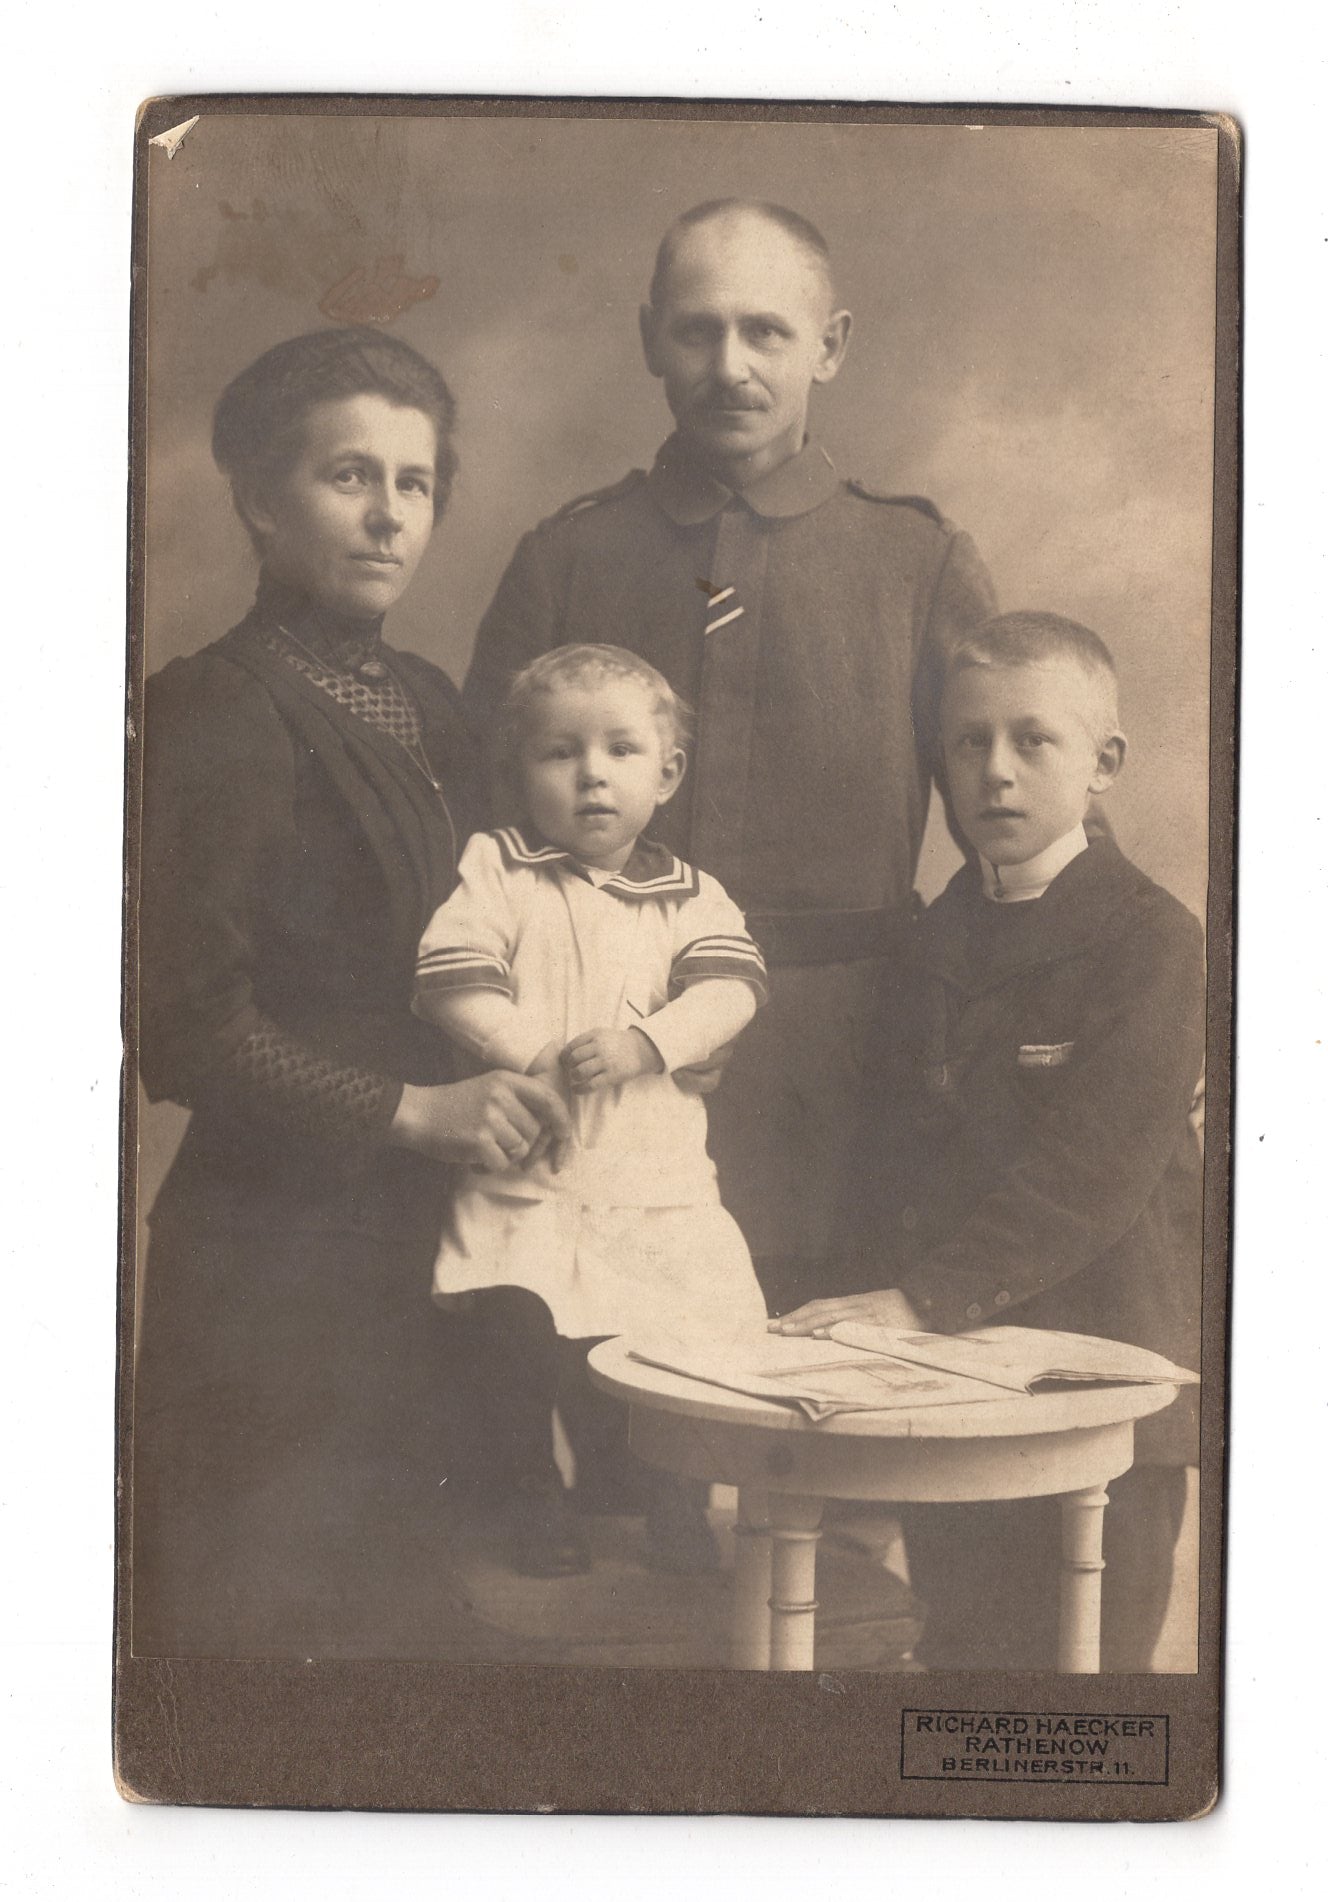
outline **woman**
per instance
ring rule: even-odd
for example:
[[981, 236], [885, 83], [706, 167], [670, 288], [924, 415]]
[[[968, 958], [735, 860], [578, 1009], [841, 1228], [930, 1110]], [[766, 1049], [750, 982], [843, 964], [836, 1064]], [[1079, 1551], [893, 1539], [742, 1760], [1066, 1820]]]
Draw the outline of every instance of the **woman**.
[[453, 1164], [498, 1168], [537, 1157], [567, 1130], [559, 1096], [539, 1080], [499, 1073], [464, 1079], [441, 1035], [409, 1012], [417, 941], [452, 884], [458, 848], [479, 819], [477, 764], [452, 684], [429, 663], [383, 644], [382, 617], [407, 587], [445, 505], [454, 468], [452, 398], [437, 371], [403, 343], [368, 329], [322, 331], [277, 345], [234, 380], [217, 404], [212, 448], [261, 563], [255, 607], [227, 636], [153, 677], [146, 694], [140, 942], [142, 1068], [148, 1092], [193, 1111], [185, 1139], [152, 1213], [136, 1383], [132, 1633], [137, 1653], [325, 1655], [418, 1646], [422, 1628], [436, 1650], [475, 1650], [475, 1633], [446, 1595], [438, 1513], [465, 1428], [445, 1320], [429, 1306], [430, 1276]]

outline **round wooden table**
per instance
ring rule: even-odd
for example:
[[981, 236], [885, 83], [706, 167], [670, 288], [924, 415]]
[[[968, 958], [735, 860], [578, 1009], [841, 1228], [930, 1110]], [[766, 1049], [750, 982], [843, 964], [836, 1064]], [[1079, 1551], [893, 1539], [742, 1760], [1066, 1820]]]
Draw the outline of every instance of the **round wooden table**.
[[1125, 1386], [899, 1410], [846, 1413], [814, 1426], [794, 1407], [710, 1386], [630, 1358], [626, 1342], [612, 1339], [593, 1349], [588, 1363], [595, 1383], [630, 1406], [630, 1446], [646, 1462], [694, 1479], [736, 1486], [739, 1494], [731, 1662], [736, 1669], [801, 1670], [813, 1668], [816, 1546], [825, 1499], [846, 1499], [900, 1504], [986, 1501], [1062, 1495], [1062, 1538], [1058, 1670], [1091, 1674], [1099, 1669], [1103, 1515], [1108, 1502], [1105, 1486], [1133, 1464], [1133, 1422], [1170, 1404], [1178, 1390], [1173, 1385]]

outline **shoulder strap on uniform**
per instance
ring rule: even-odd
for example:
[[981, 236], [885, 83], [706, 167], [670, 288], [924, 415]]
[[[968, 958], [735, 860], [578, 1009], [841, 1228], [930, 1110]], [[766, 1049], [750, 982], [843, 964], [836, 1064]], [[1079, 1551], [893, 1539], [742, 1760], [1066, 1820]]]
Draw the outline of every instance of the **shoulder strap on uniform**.
[[573, 517], [587, 512], [619, 497], [646, 480], [646, 472], [640, 468], [632, 470], [623, 478], [617, 482], [574, 498], [540, 523], [537, 532], [543, 532]]
[[855, 479], [849, 479], [846, 484], [849, 491], [863, 499], [877, 503], [910, 507], [923, 514], [939, 526], [944, 526], [944, 519], [941, 513], [928, 498], [916, 495], [882, 493]]

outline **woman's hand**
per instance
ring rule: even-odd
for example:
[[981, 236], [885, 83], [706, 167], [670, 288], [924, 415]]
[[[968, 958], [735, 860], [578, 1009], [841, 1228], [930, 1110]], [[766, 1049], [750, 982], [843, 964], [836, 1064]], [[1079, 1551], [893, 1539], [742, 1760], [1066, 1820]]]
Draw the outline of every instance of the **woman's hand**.
[[561, 1078], [561, 1046], [557, 1038], [549, 1041], [533, 1060], [527, 1066], [526, 1075], [551, 1079]]
[[920, 1329], [924, 1326], [905, 1294], [897, 1288], [861, 1294], [815, 1300], [767, 1323], [769, 1332], [787, 1335], [824, 1337], [832, 1326], [845, 1322], [856, 1322], [891, 1328]]
[[406, 1085], [389, 1133], [392, 1142], [442, 1162], [501, 1172], [515, 1166], [529, 1167], [547, 1153], [553, 1170], [559, 1169], [570, 1130], [568, 1111], [557, 1091], [538, 1078], [497, 1070], [457, 1084], [426, 1087]]

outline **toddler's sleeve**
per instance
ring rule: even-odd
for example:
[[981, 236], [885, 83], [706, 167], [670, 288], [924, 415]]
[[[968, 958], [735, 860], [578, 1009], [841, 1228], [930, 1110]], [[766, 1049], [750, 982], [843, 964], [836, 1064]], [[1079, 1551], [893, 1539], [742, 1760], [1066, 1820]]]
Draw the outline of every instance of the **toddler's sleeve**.
[[714, 879], [700, 873], [700, 890], [680, 907], [675, 922], [670, 981], [671, 1000], [639, 1027], [655, 1046], [668, 1072], [706, 1061], [715, 1050], [738, 1035], [767, 996], [765, 964], [760, 952], [747, 930], [741, 912]]
[[450, 992], [480, 988], [512, 996], [510, 955], [515, 935], [515, 918], [496, 840], [489, 833], [477, 833], [468, 841], [459, 863], [457, 887], [436, 911], [426, 929], [417, 955], [415, 993], [416, 1004]]
[[699, 891], [680, 906], [675, 923], [673, 954], [670, 975], [670, 995], [676, 997], [702, 979], [733, 979], [747, 986], [754, 993], [757, 1005], [765, 1002], [768, 994], [766, 966], [758, 946], [747, 930], [742, 912], [715, 879], [701, 872]]
[[457, 888], [435, 913], [425, 932], [418, 952], [412, 1009], [488, 1063], [524, 1072], [549, 1040], [549, 1033], [521, 1010], [515, 994], [510, 961], [517, 934], [517, 919], [511, 880], [503, 865], [497, 841], [490, 833], [474, 834], [461, 856]]

